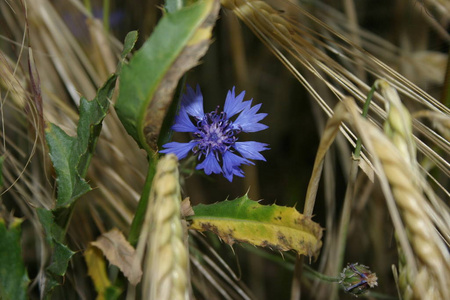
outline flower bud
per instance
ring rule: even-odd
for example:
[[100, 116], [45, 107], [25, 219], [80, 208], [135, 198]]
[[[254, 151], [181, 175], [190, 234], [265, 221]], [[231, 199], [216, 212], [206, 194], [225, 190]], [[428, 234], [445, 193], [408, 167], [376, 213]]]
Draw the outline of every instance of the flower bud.
[[372, 288], [378, 285], [376, 273], [372, 273], [367, 266], [361, 265], [356, 263], [354, 264], [348, 264], [341, 274], [339, 284], [343, 287], [345, 292], [355, 295], [355, 296], [360, 295], [368, 291], [369, 288]]

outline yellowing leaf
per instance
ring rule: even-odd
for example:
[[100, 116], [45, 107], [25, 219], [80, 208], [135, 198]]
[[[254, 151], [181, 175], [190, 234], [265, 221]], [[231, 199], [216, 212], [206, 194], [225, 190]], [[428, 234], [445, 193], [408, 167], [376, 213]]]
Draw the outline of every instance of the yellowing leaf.
[[301, 214], [294, 208], [290, 207], [283, 207], [275, 205], [265, 206], [261, 205], [257, 202], [251, 200], [246, 196], [230, 201], [225, 201], [209, 205], [199, 205], [194, 207], [195, 215], [188, 218], [190, 221], [190, 228], [200, 231], [212, 231], [227, 243], [231, 245], [236, 242], [245, 242], [258, 246], [267, 247], [281, 251], [285, 251], [294, 250], [299, 254], [317, 257], [321, 247], [322, 228], [308, 217]]
[[108, 288], [111, 287], [111, 283], [107, 275], [106, 270], [106, 266], [104, 258], [102, 252], [98, 249], [94, 247], [90, 246], [84, 253], [85, 260], [88, 268], [88, 273], [92, 280], [94, 284], [95, 289], [98, 293], [97, 300], [101, 300], [105, 299], [105, 294]]
[[135, 250], [118, 229], [113, 229], [99, 237], [96, 241], [91, 243], [91, 245], [96, 247], [101, 250], [108, 260], [112, 264], [118, 267], [124, 274], [128, 279], [131, 284], [136, 285], [140, 281], [142, 274], [142, 269], [132, 268], [132, 264], [135, 256]]

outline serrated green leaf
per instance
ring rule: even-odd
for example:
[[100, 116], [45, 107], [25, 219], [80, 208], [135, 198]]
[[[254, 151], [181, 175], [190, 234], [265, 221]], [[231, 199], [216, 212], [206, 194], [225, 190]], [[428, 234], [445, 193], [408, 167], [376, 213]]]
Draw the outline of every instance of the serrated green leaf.
[[77, 130], [78, 142], [78, 147], [80, 155], [80, 159], [78, 165], [78, 172], [83, 177], [86, 175], [89, 164], [94, 152], [97, 141], [100, 134], [103, 120], [106, 116], [117, 79], [117, 75], [113, 74], [98, 91], [96, 96], [93, 101], [89, 101], [82, 96], [79, 109], [80, 117]]
[[68, 135], [56, 125], [49, 123], [46, 130], [46, 138], [49, 148], [51, 159], [56, 172], [58, 189], [58, 193], [56, 207], [61, 207], [70, 205], [74, 200], [91, 189], [89, 185], [83, 180], [78, 172], [78, 163], [80, 159], [78, 144], [76, 139]]
[[43, 209], [45, 208], [37, 208], [37, 214], [40, 222], [44, 230], [45, 238], [53, 253], [52, 254], [50, 265], [46, 269], [45, 293], [47, 294], [51, 292], [53, 288], [59, 285], [61, 280], [60, 277], [64, 275], [65, 273], [70, 259], [74, 253], [67, 246], [62, 243], [64, 236], [64, 230], [54, 221], [54, 211]]
[[87, 172], [102, 126], [102, 122], [106, 115], [118, 75], [112, 75], [98, 91], [94, 100], [89, 101], [82, 96], [79, 109], [80, 117], [77, 129], [77, 137], [71, 137], [57, 126], [53, 124], [49, 124], [46, 130], [46, 138], [49, 146], [50, 154], [57, 175], [58, 193], [56, 208], [69, 206], [72, 202], [85, 193], [91, 190], [90, 186], [83, 178]]
[[[94, 152], [97, 141], [100, 134], [103, 120], [106, 116], [118, 76], [118, 73], [111, 75], [101, 88], [97, 92], [96, 96], [91, 102], [83, 97], [81, 98], [79, 110], [80, 117], [77, 129], [77, 137], [72, 137], [68, 135], [56, 125], [49, 123], [46, 129], [46, 139], [49, 146], [50, 154], [57, 176], [58, 192], [56, 204], [56, 208], [67, 207], [71, 205], [76, 199], [91, 189], [87, 182], [84, 179]], [[120, 70], [123, 60], [130, 51], [136, 42], [137, 36], [137, 32], [131, 32], [127, 35], [122, 56], [122, 60], [118, 66], [118, 70]]]
[[36, 211], [40, 222], [43, 227], [45, 233], [45, 237], [48, 244], [52, 247], [54, 246], [53, 240], [59, 241], [62, 241], [63, 237], [64, 231], [61, 227], [56, 224], [54, 220], [54, 215], [52, 211], [44, 209], [45, 208], [37, 208]]
[[212, 0], [202, 0], [190, 6], [175, 11], [164, 16], [158, 24], [150, 38], [146, 41], [141, 49], [137, 52], [128, 65], [123, 66], [121, 77], [119, 98], [115, 106], [118, 115], [126, 130], [136, 141], [142, 147], [152, 156], [157, 151], [157, 141], [160, 129], [167, 110], [171, 103], [174, 90], [181, 76], [189, 69], [198, 63], [198, 59], [205, 53], [210, 41], [211, 31], [219, 9], [218, 1]]
[[55, 241], [54, 254], [53, 252], [52, 262], [47, 269], [50, 273], [56, 275], [60, 276], [64, 276], [66, 272], [69, 260], [76, 253], [72, 251], [67, 247], [67, 246], [59, 242]]
[[135, 45], [138, 38], [138, 32], [136, 31], [130, 31], [126, 36], [124, 41], [124, 45], [123, 50], [121, 54], [121, 58], [124, 59], [125, 59], [127, 55], [131, 52]]
[[38, 207], [37, 212], [45, 233], [46, 240], [53, 252], [50, 265], [46, 269], [45, 291], [46, 295], [56, 286], [60, 284], [61, 278], [66, 272], [68, 264], [74, 253], [67, 246], [63, 244], [65, 231], [59, 224], [66, 226], [71, 214], [72, 203], [79, 197], [91, 189], [84, 179], [94, 152], [104, 119], [108, 111], [112, 94], [122, 65], [125, 58], [133, 48], [137, 38], [137, 32], [130, 32], [125, 39], [124, 49], [122, 53], [122, 59], [118, 64], [116, 73], [110, 76], [104, 84], [97, 92], [96, 96], [91, 102], [82, 97], [80, 103], [80, 117], [77, 129], [77, 137], [71, 137], [56, 125], [49, 123], [46, 129], [46, 139], [49, 146], [50, 156], [56, 172], [58, 191], [55, 210], [48, 210]]
[[250, 200], [246, 195], [231, 201], [224, 201], [209, 205], [198, 205], [193, 207], [195, 215], [188, 218], [190, 221], [190, 228], [200, 231], [211, 231], [218, 235], [222, 240], [231, 245], [236, 242], [244, 242], [259, 246], [267, 247], [281, 251], [295, 250], [298, 254], [317, 257], [321, 247], [322, 228], [316, 223], [309, 218], [301, 214], [294, 207], [283, 207], [275, 205], [266, 206], [260, 205], [258, 202]]
[[27, 288], [29, 280], [25, 266], [22, 258], [20, 241], [21, 235], [21, 227], [22, 220], [15, 217], [7, 229], [4, 219], [0, 219], [0, 299], [9, 300], [16, 300], [27, 299]]

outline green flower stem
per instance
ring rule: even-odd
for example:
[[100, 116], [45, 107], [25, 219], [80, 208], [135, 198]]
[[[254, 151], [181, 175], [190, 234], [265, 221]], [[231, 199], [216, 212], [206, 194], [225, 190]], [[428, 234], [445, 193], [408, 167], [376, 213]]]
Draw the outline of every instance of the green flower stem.
[[146, 180], [143, 189], [134, 218], [131, 225], [130, 232], [128, 237], [128, 241], [134, 246], [135, 246], [138, 240], [139, 236], [144, 220], [147, 208], [149, 196], [150, 196], [152, 182], [156, 171], [156, 167], [158, 160], [158, 154], [154, 154], [154, 156], [149, 159], [148, 171]]
[[[294, 265], [296, 258], [288, 252], [284, 253], [282, 256], [248, 244], [243, 243], [239, 245], [251, 253], [252, 253], [277, 264], [287, 270], [292, 272], [294, 269]], [[332, 283], [336, 283], [340, 281], [339, 277], [328, 276], [321, 273], [317, 271], [311, 267], [307, 264], [303, 264], [303, 273], [305, 277], [312, 279], [318, 279], [322, 281]], [[395, 300], [399, 298], [396, 297], [371, 291], [370, 291], [360, 297]], [[196, 254], [200, 259], [203, 254], [193, 247], [190, 247], [192, 253]], [[342, 289], [342, 288], [339, 284], [339, 288]]]
[[108, 0], [104, 0], [103, 3], [103, 25], [105, 32], [108, 32], [109, 30], [110, 5], [110, 1]]
[[320, 280], [327, 282], [332, 282], [332, 283], [341, 281], [340, 280], [340, 278], [336, 277], [328, 276], [321, 273], [315, 270], [306, 264], [303, 264], [303, 267], [305, 271], [305, 276], [308, 276], [317, 278]]
[[260, 257], [275, 263], [281, 266], [287, 270], [290, 271], [294, 271], [294, 267], [295, 257], [288, 255], [290, 253], [284, 253], [283, 256], [278, 255], [271, 252], [266, 251], [262, 249], [249, 244], [243, 243], [239, 245], [244, 248], [246, 250], [250, 252], [255, 254]]
[[[284, 253], [282, 258], [280, 255], [269, 252], [257, 247], [244, 243], [240, 245], [248, 251], [277, 264], [290, 271], [294, 271], [294, 266], [296, 259], [295, 257], [290, 255], [290, 253]], [[304, 271], [306, 277], [317, 278], [320, 280], [328, 282], [338, 282], [340, 279], [336, 277], [327, 276], [315, 270], [308, 265], [304, 263], [302, 267]]]

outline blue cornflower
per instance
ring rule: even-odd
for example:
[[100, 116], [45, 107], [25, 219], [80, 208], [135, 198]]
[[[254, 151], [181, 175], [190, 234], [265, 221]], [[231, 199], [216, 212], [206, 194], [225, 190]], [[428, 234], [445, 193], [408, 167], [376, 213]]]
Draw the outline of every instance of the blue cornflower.
[[265, 143], [251, 141], [239, 142], [238, 135], [242, 132], [257, 132], [269, 127], [258, 122], [266, 117], [267, 113], [257, 113], [262, 104], [251, 106], [252, 100], [243, 101], [245, 91], [235, 97], [235, 88], [228, 92], [223, 111], [219, 111], [219, 106], [213, 111], [205, 114], [203, 108], [203, 97], [198, 85], [195, 91], [187, 85], [187, 93], [183, 95], [179, 111], [172, 129], [178, 132], [191, 132], [194, 138], [188, 143], [171, 142], [163, 145], [164, 149], [159, 152], [164, 153], [174, 153], [179, 159], [183, 159], [191, 150], [200, 162], [195, 169], [202, 170], [208, 175], [221, 173], [231, 182], [234, 176], [245, 177], [240, 165], [255, 164], [248, 159], [266, 161], [260, 152], [269, 149]]

